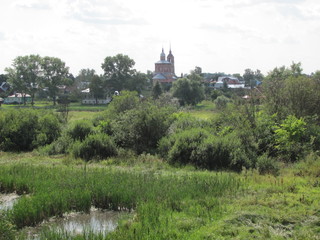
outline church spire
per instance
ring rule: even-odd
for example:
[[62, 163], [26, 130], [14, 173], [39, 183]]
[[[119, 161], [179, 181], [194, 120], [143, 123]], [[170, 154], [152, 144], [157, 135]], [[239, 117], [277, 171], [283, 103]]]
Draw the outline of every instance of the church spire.
[[162, 49], [162, 53], [161, 51], [160, 59], [161, 61], [165, 61], [165, 55], [163, 47]]

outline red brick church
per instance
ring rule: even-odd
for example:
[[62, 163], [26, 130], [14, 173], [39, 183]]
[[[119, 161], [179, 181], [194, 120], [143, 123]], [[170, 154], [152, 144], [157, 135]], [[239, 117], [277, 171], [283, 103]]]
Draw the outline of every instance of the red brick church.
[[160, 61], [156, 62], [155, 65], [155, 69], [153, 78], [153, 83], [159, 82], [160, 83], [166, 85], [171, 85], [177, 78], [175, 74], [174, 59], [171, 49], [170, 50], [167, 59], [163, 49], [160, 55]]

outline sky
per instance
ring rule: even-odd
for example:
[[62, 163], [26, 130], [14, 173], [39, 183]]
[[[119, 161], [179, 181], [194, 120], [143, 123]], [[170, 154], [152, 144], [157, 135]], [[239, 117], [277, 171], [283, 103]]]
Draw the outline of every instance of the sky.
[[244, 73], [244, 69], [261, 70], [264, 75], [276, 67], [290, 66], [292, 62], [301, 62], [305, 73], [309, 74], [320, 69], [320, 0], [314, 0], [157, 0], [0, 0], [0, 74], [5, 73], [5, 68], [10, 67], [15, 57], [33, 54], [44, 56], [58, 57], [70, 67], [70, 72], [76, 76], [80, 70], [86, 68], [95, 69], [97, 73], [102, 74], [101, 64], [107, 56], [114, 56], [119, 53], [127, 55], [136, 62], [134, 68], [145, 73], [149, 70], [154, 71], [154, 63], [159, 60], [162, 47], [167, 55], [171, 47], [175, 60], [176, 75], [189, 72], [197, 66], [201, 67], [203, 72]]

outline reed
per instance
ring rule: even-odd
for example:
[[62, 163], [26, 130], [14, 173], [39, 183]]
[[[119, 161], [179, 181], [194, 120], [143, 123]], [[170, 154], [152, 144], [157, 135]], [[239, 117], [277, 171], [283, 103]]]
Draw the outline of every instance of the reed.
[[[0, 188], [2, 192], [11, 192], [16, 191], [20, 194], [26, 193], [14, 206], [9, 215], [15, 225], [19, 228], [26, 226], [33, 226], [52, 216], [60, 216], [64, 213], [72, 211], [88, 211], [92, 205], [99, 208], [115, 210], [134, 211], [135, 219], [121, 223], [116, 231], [104, 237], [108, 239], [134, 239], [143, 239], [147, 236], [156, 239], [183, 238], [188, 231], [193, 228], [193, 222], [185, 222], [184, 218], [193, 219], [196, 224], [208, 224], [213, 218], [218, 218], [223, 210], [219, 197], [227, 195], [233, 195], [241, 189], [241, 185], [235, 175], [231, 173], [193, 172], [182, 171], [178, 172], [172, 171], [157, 172], [153, 170], [140, 171], [116, 168], [94, 167], [81, 167], [57, 165], [45, 166], [26, 164], [7, 164], [0, 167]], [[60, 239], [53, 236], [60, 233], [52, 233], [52, 238], [48, 237], [48, 231], [45, 239]], [[75, 239], [89, 239], [84, 236], [79, 236]], [[202, 219], [200, 223], [198, 219]]]

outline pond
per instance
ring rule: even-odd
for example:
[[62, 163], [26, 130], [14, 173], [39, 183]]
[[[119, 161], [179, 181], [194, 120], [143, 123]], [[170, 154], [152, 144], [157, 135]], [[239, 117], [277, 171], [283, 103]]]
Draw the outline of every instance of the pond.
[[82, 234], [86, 231], [96, 234], [101, 234], [104, 236], [108, 233], [115, 230], [117, 226], [117, 223], [121, 214], [120, 212], [101, 210], [95, 208], [91, 208], [90, 213], [83, 213], [75, 212], [66, 214], [61, 218], [54, 217], [44, 222], [36, 227], [31, 228], [31, 227], [25, 229], [24, 231], [28, 237], [28, 239], [38, 239], [38, 235], [42, 230], [47, 229], [53, 230], [57, 232], [67, 233], [71, 235], [77, 235]]
[[4, 211], [12, 209], [14, 204], [15, 204], [20, 196], [14, 193], [9, 193], [11, 194], [0, 194], [0, 211]]

